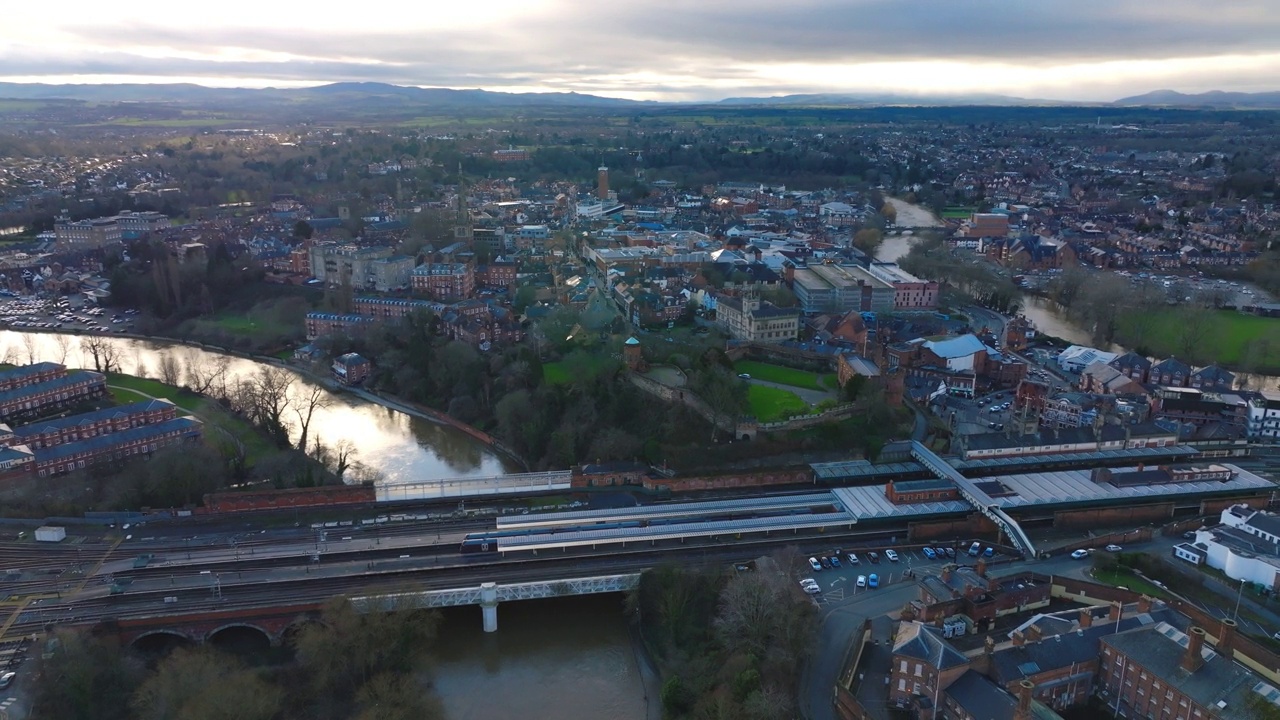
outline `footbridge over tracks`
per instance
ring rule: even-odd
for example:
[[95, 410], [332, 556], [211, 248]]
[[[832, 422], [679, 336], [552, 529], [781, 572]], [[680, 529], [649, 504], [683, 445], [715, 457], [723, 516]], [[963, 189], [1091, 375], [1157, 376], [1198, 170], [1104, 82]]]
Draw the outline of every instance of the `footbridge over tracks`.
[[982, 495], [972, 481], [962, 475], [953, 467], [921, 442], [912, 440], [911, 445], [911, 455], [939, 479], [948, 480], [956, 485], [962, 497], [990, 519], [1003, 530], [1013, 544], [1024, 553], [1027, 558], [1037, 558], [1036, 551], [1030, 540], [1017, 522], [999, 506], [990, 504], [982, 500]]
[[571, 488], [572, 470], [521, 473], [498, 476], [448, 478], [392, 484], [379, 484], [376, 488], [376, 501], [383, 502], [448, 499], [453, 498], [461, 499], [490, 495], [511, 495], [547, 491], [563, 491]]
[[497, 628], [497, 605], [502, 602], [628, 591], [639, 585], [640, 573], [630, 573], [544, 581], [501, 584], [488, 582], [472, 587], [442, 590], [427, 590], [365, 595], [351, 598], [352, 605], [362, 612], [389, 611], [410, 608], [454, 607], [468, 605], [479, 605], [482, 610], [484, 632], [495, 632]]

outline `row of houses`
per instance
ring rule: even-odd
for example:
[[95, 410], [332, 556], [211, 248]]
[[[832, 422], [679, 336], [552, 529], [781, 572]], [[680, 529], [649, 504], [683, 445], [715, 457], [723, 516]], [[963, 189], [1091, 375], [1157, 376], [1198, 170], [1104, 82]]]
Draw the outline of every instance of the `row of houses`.
[[450, 304], [433, 301], [389, 297], [361, 296], [353, 300], [353, 313], [310, 312], [305, 319], [307, 339], [311, 341], [328, 336], [343, 335], [354, 337], [362, 335], [379, 322], [396, 322], [416, 312], [428, 312], [438, 320], [440, 333], [483, 350], [498, 345], [508, 345], [517, 343], [524, 338], [524, 330], [511, 309], [498, 304], [473, 299]]
[[[53, 363], [42, 363], [38, 366], [28, 366], [35, 375], [48, 378], [26, 384], [16, 384], [11, 389], [0, 391], [0, 422], [7, 422], [17, 418], [34, 417], [76, 405], [84, 401], [104, 396], [107, 391], [104, 375], [90, 371], [68, 372], [64, 366], [58, 365], [54, 368], [48, 368]], [[20, 382], [18, 373], [11, 376], [11, 382], [16, 383]], [[11, 374], [26, 368], [16, 368]]]

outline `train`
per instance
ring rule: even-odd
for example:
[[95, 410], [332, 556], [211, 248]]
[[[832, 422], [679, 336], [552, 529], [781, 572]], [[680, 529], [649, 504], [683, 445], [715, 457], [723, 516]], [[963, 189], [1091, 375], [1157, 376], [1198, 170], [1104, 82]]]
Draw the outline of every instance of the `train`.
[[[728, 512], [712, 516], [684, 517], [665, 517], [628, 521], [608, 522], [561, 526], [479, 532], [466, 535], [461, 545], [460, 553], [497, 552], [499, 539], [537, 535], [552, 535], [590, 531], [621, 529], [632, 529], [693, 522], [704, 523], [760, 517], [771, 517], [813, 514], [816, 508], [791, 508], [783, 510], [757, 510], [749, 512]], [[831, 506], [819, 506], [817, 510], [830, 511]]]

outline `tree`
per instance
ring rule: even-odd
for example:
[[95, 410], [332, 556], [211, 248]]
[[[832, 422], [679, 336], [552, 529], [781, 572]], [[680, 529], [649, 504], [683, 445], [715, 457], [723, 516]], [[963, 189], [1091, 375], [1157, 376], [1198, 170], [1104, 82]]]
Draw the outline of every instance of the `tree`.
[[91, 359], [95, 370], [101, 373], [119, 372], [119, 349], [110, 338], [99, 335], [88, 335], [82, 342], [82, 352], [87, 354], [87, 359]]
[[883, 243], [883, 234], [879, 229], [873, 228], [864, 228], [856, 233], [853, 240], [854, 247], [860, 250], [869, 256], [874, 257], [879, 248]]
[[733, 374], [731, 370], [721, 367], [712, 367], [702, 373], [697, 391], [699, 396], [712, 411], [712, 438], [723, 421], [729, 425], [730, 435], [736, 435], [737, 423], [740, 416], [748, 408], [748, 386]]
[[160, 663], [134, 695], [132, 704], [137, 720], [271, 720], [281, 712], [284, 692], [262, 679], [258, 672], [245, 668], [236, 658], [206, 647], [192, 649], [178, 648]]
[[308, 384], [304, 390], [295, 394], [294, 399], [291, 404], [294, 411], [298, 418], [300, 435], [297, 446], [300, 451], [306, 451], [310, 423], [316, 409], [329, 407], [331, 403], [331, 398], [328, 392], [318, 384]]
[[305, 220], [298, 220], [295, 224], [293, 230], [293, 237], [297, 239], [307, 240], [312, 238], [314, 231], [310, 223]]
[[892, 203], [886, 200], [880, 209], [880, 213], [888, 223], [896, 223], [897, 217], [897, 209]]
[[194, 392], [219, 398], [227, 398], [227, 382], [231, 359], [222, 355], [213, 355], [211, 361], [207, 354], [199, 350], [191, 350], [187, 356], [185, 366], [185, 385]]
[[49, 640], [50, 653], [38, 657], [39, 671], [32, 675], [37, 678], [33, 690], [33, 706], [40, 709], [39, 717], [54, 720], [130, 720], [129, 699], [142, 679], [144, 670], [142, 662], [119, 645], [117, 640], [109, 636], [96, 636], [77, 631], [57, 629]]
[[68, 335], [61, 333], [54, 335], [57, 352], [57, 363], [65, 365], [70, 348], [70, 339]]
[[344, 438], [332, 447], [324, 445], [317, 437], [312, 450], [312, 458], [334, 474], [338, 479], [342, 479], [347, 470], [351, 469], [355, 463], [355, 458], [358, 453], [358, 447], [348, 438]]
[[1214, 319], [1211, 311], [1201, 307], [1192, 306], [1183, 308], [1179, 314], [1179, 321], [1177, 340], [1180, 354], [1189, 361], [1205, 356], [1203, 344], [1214, 327]]
[[288, 440], [283, 418], [290, 405], [290, 388], [294, 380], [293, 374], [281, 368], [264, 366], [250, 376], [241, 379], [234, 388], [231, 399], [233, 407], [246, 415], [251, 421], [276, 438], [277, 442], [283, 446]]
[[172, 352], [163, 352], [158, 365], [158, 370], [161, 381], [167, 385], [174, 386], [179, 386], [181, 379], [181, 367], [174, 353]]
[[383, 673], [374, 677], [362, 687], [357, 695], [357, 702], [360, 710], [353, 720], [436, 720], [445, 717], [443, 709], [437, 699], [428, 693], [427, 689], [411, 677], [392, 673]]
[[38, 355], [37, 350], [37, 339], [35, 335], [30, 333], [24, 333], [21, 337], [26, 359], [24, 364], [34, 364], [37, 360]]

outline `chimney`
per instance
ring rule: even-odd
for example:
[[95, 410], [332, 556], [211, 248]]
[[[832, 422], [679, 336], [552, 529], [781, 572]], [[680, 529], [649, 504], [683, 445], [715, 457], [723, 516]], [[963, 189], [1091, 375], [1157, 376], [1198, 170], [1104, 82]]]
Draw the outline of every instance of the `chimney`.
[[1014, 631], [1012, 635], [1012, 642], [1013, 646], [1018, 647], [1022, 647], [1025, 643], [1025, 638], [1022, 631]]
[[943, 567], [941, 573], [941, 580], [945, 583], [949, 583], [952, 577], [953, 566], [949, 564], [944, 566]]
[[1238, 623], [1234, 620], [1225, 618], [1221, 621], [1217, 645], [1217, 652], [1227, 658], [1231, 660], [1234, 656], [1234, 644], [1238, 627]]
[[1139, 599], [1137, 602], [1137, 613], [1146, 613], [1150, 612], [1152, 605], [1152, 598], [1144, 594]]
[[1032, 681], [1024, 679], [1019, 683], [1017, 695], [1018, 702], [1014, 715], [1014, 720], [1031, 720], [1031, 707], [1035, 685]]
[[979, 557], [976, 564], [976, 571], [979, 576], [985, 578], [987, 575], [987, 562], [985, 557]]
[[995, 645], [995, 641], [993, 636], [987, 635], [984, 641], [984, 652], [988, 655], [994, 654]]
[[1204, 661], [1201, 653], [1206, 633], [1203, 628], [1197, 626], [1191, 628], [1188, 634], [1188, 645], [1180, 663], [1180, 668], [1188, 673], [1194, 673], [1202, 666]]
[[1080, 610], [1079, 619], [1079, 628], [1088, 628], [1092, 626], [1093, 616], [1090, 608], [1084, 608]]
[[1121, 617], [1122, 613], [1122, 604], [1118, 601], [1116, 601], [1111, 604], [1109, 615], [1108, 617], [1109, 621], [1114, 622], [1118, 621]]
[[1042, 639], [1042, 628], [1035, 624], [1033, 624], [1027, 628], [1028, 641], [1032, 643], [1039, 643]]

